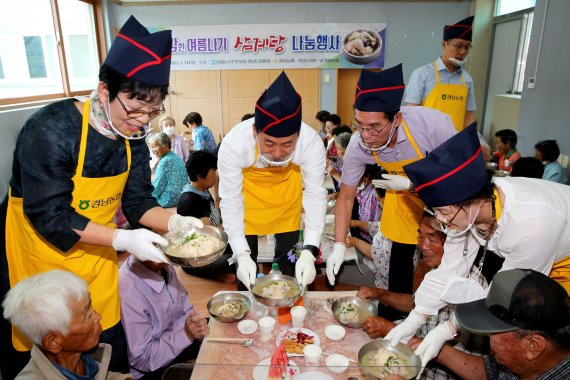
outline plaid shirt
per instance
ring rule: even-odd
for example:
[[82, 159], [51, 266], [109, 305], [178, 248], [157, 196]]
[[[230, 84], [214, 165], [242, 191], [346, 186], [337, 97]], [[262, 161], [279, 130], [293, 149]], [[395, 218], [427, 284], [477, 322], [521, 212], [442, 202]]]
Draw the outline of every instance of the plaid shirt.
[[[496, 362], [495, 357], [484, 356], [484, 362], [486, 374], [488, 379], [505, 380], [517, 380], [520, 378], [510, 372], [503, 366]], [[565, 359], [549, 370], [541, 375], [535, 380], [555, 380], [570, 379], [570, 354]]]

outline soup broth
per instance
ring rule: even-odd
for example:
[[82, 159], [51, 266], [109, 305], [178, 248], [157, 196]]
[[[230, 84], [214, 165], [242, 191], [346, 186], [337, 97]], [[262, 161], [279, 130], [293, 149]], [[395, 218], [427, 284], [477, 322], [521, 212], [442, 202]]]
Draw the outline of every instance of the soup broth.
[[246, 303], [242, 301], [238, 300], [231, 300], [217, 303], [212, 305], [211, 310], [212, 313], [217, 316], [227, 317], [231, 318], [240, 315], [244, 314], [248, 311], [248, 307]]
[[194, 232], [178, 239], [172, 239], [169, 244], [165, 249], [165, 253], [171, 256], [186, 258], [192, 258], [206, 256], [218, 251], [224, 247], [224, 244], [221, 240], [211, 236]]
[[402, 356], [392, 351], [382, 348], [378, 350], [369, 352], [363, 356], [361, 363], [365, 368], [364, 371], [376, 377], [381, 379], [390, 374], [394, 374], [402, 376], [408, 379], [415, 376], [415, 368], [410, 366], [410, 364], [408, 360]]
[[253, 286], [252, 291], [257, 295], [265, 298], [276, 299], [281, 299], [290, 298], [295, 296], [299, 294], [299, 289], [297, 285], [289, 281], [276, 280], [267, 283], [261, 284], [257, 284]]
[[361, 307], [348, 301], [344, 303], [339, 307], [338, 316], [340, 321], [345, 324], [354, 323], [360, 324], [368, 317], [372, 316], [372, 313], [366, 308]]

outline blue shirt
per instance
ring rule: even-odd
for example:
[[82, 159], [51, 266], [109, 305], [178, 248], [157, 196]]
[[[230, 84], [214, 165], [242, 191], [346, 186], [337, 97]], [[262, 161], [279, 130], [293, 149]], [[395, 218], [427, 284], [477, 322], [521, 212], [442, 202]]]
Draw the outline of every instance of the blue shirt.
[[544, 167], [544, 171], [542, 179], [557, 182], [563, 184], [567, 184], [568, 179], [565, 173], [563, 168], [561, 166], [557, 161], [547, 163]]
[[[405, 103], [421, 104], [432, 91], [436, 84], [436, 77], [433, 62], [431, 62], [414, 70], [411, 75], [406, 88]], [[468, 88], [466, 111], [476, 111], [476, 104], [474, 95], [473, 80], [470, 74], [461, 68], [455, 72], [451, 73], [446, 67], [440, 56], [436, 62], [438, 68], [440, 81], [441, 84], [462, 84], [461, 75], [463, 74], [464, 81]]]
[[180, 195], [184, 187], [188, 182], [188, 177], [184, 163], [180, 157], [170, 150], [169, 152], [162, 157], [157, 165], [155, 178], [152, 184], [154, 187], [152, 194], [156, 199], [159, 205], [164, 208], [176, 206]]
[[194, 150], [205, 150], [211, 153], [215, 153], [216, 151], [217, 145], [213, 136], [212, 132], [204, 125], [200, 125], [195, 129], [193, 134], [194, 146]]

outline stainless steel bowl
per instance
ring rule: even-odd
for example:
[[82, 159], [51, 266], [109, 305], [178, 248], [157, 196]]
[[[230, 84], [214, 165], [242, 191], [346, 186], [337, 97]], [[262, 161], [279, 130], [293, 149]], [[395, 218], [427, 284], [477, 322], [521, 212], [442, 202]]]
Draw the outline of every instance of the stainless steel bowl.
[[[292, 305], [299, 297], [303, 291], [302, 286], [297, 281], [295, 277], [279, 274], [270, 274], [260, 278], [257, 278], [255, 283], [251, 285], [251, 292], [256, 300], [262, 304], [271, 307], [283, 307]], [[274, 299], [263, 297], [261, 295], [261, 288], [273, 281], [285, 281], [289, 282], [291, 287], [295, 290], [294, 294], [290, 297], [281, 299]]]
[[[245, 295], [238, 293], [231, 292], [227, 293], [218, 294], [208, 301], [207, 305], [207, 309], [210, 315], [220, 322], [227, 323], [235, 322], [241, 320], [247, 313], [251, 307], [251, 300]], [[240, 310], [240, 314], [233, 317], [229, 317], [218, 315], [213, 312], [212, 307], [219, 305], [217, 304], [226, 303], [230, 301], [238, 301], [243, 302], [245, 310]]]
[[495, 171], [498, 170], [498, 164], [494, 162], [487, 162], [486, 164], [486, 168], [489, 170]]
[[193, 233], [199, 233], [216, 238], [223, 242], [223, 247], [215, 251], [206, 253], [205, 255], [194, 257], [187, 257], [175, 256], [169, 253], [169, 247], [161, 247], [162, 251], [166, 257], [172, 264], [189, 267], [199, 267], [207, 265], [211, 263], [220, 257], [226, 249], [228, 242], [228, 236], [222, 229], [211, 226], [204, 226], [203, 228], [191, 227], [167, 233], [163, 236], [169, 243], [169, 245], [182, 240]]
[[370, 342], [361, 347], [358, 353], [358, 360], [360, 368], [365, 374], [367, 379], [382, 379], [389, 373], [382, 373], [387, 367], [379, 367], [367, 366], [362, 363], [363, 358], [366, 354], [383, 349], [390, 351], [407, 360], [407, 366], [401, 366], [397, 368], [394, 368], [394, 373], [398, 373], [409, 379], [414, 379], [421, 369], [421, 359], [407, 345], [400, 343], [393, 347], [390, 345], [390, 341], [383, 339], [379, 339]]
[[[355, 328], [361, 328], [364, 321], [368, 316], [377, 316], [378, 312], [377, 306], [371, 302], [367, 300], [354, 296], [350, 297], [346, 297], [340, 298], [334, 301], [332, 305], [332, 310], [334, 318], [341, 324], [348, 327]], [[350, 322], [348, 323], [342, 320], [339, 315], [341, 305], [345, 304], [346, 302], [350, 302], [358, 310], [360, 315], [362, 316], [359, 322]]]

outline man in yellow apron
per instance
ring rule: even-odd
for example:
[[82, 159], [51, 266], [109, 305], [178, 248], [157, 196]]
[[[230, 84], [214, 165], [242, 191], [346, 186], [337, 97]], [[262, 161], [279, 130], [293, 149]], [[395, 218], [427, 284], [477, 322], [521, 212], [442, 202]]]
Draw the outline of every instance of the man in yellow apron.
[[[484, 292], [476, 282], [467, 280], [467, 276], [481, 246], [505, 259], [500, 270], [517, 269], [531, 269], [547, 275], [558, 282], [568, 292], [570, 285], [570, 187], [552, 182], [519, 177], [491, 178], [487, 173], [480, 143], [475, 126], [471, 126], [455, 135], [424, 158], [403, 167], [420, 198], [431, 208], [442, 229], [447, 235], [442, 263], [438, 268], [428, 273], [415, 293], [415, 307], [406, 319], [386, 336], [393, 344], [412, 336], [429, 315], [437, 315], [438, 311], [449, 303], [459, 304], [483, 298]], [[436, 356], [444, 342], [453, 338], [455, 325], [446, 323], [431, 331], [416, 352], [422, 359], [423, 365]]]
[[[118, 230], [111, 221], [120, 203], [131, 226], [143, 225], [163, 232], [188, 224], [202, 225], [201, 221], [177, 215], [160, 208], [151, 194], [149, 151], [143, 138], [150, 120], [162, 113], [162, 103], [168, 88], [171, 48], [171, 31], [163, 31], [151, 34], [132, 16], [120, 30], [100, 70], [100, 83], [88, 99], [70, 99], [48, 105], [30, 117], [20, 132], [15, 149], [12, 177], [8, 194], [0, 206], [4, 222], [3, 233], [4, 249], [0, 250], [0, 297], [21, 280], [45, 271], [60, 269], [75, 273], [88, 283], [93, 307], [101, 316], [102, 332], [101, 341], [113, 345], [111, 369], [125, 373], [129, 370], [123, 329], [120, 320], [118, 285], [117, 251], [128, 251], [142, 260], [167, 262], [155, 244], [167, 244], [161, 236], [146, 229]], [[0, 326], [0, 366], [4, 380], [12, 379], [28, 361], [31, 344], [19, 331], [1, 317]]]
[[443, 30], [442, 55], [435, 61], [415, 69], [410, 77], [406, 90], [405, 102], [410, 106], [421, 105], [439, 110], [447, 114], [451, 117], [457, 131], [459, 131], [475, 122], [475, 114], [476, 106], [474, 94], [473, 80], [469, 73], [462, 68], [471, 48], [473, 15], [452, 25], [446, 25]]
[[[244, 121], [237, 125], [224, 137], [219, 151], [218, 170], [220, 181], [221, 210], [224, 226], [229, 236], [229, 242], [234, 253], [230, 263], [237, 262], [237, 278], [248, 288], [255, 280], [257, 269], [257, 236], [275, 234], [275, 253], [274, 262], [278, 262], [282, 273], [289, 275], [295, 274], [299, 282], [306, 285], [313, 281], [316, 273], [314, 261], [317, 257], [326, 213], [326, 190], [323, 185], [325, 169], [325, 150], [319, 134], [301, 120], [301, 98], [283, 71], [256, 102], [255, 118]], [[302, 208], [305, 212], [303, 236], [303, 247], [298, 248], [298, 255], [288, 254], [299, 240]]]
[[[354, 124], [357, 132], [352, 137], [344, 157], [341, 189], [335, 207], [335, 241], [334, 251], [327, 261], [327, 275], [331, 286], [344, 260], [345, 242], [352, 208], [357, 188], [366, 164], [379, 164], [389, 173], [384, 175], [387, 179], [397, 174], [403, 175], [402, 165], [418, 160], [456, 133], [449, 116], [439, 111], [424, 107], [400, 107], [404, 89], [402, 67], [399, 65], [378, 73], [363, 70], [356, 86]], [[417, 229], [424, 205], [417, 196], [408, 192], [409, 182], [406, 178], [403, 185], [393, 184], [391, 180], [380, 180], [380, 185], [388, 189], [380, 224], [381, 232], [393, 242], [389, 276], [389, 291], [412, 294], [413, 276], [413, 256], [417, 242]], [[378, 180], [372, 182], [377, 184]]]

